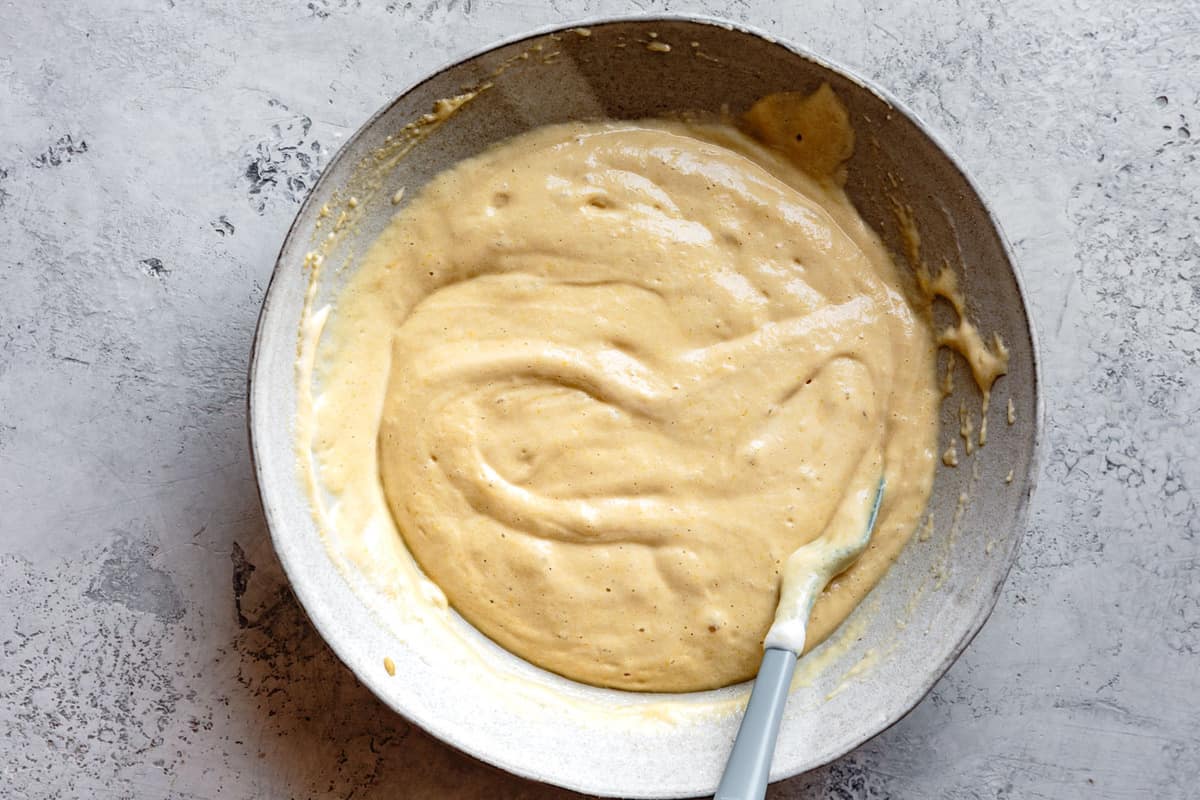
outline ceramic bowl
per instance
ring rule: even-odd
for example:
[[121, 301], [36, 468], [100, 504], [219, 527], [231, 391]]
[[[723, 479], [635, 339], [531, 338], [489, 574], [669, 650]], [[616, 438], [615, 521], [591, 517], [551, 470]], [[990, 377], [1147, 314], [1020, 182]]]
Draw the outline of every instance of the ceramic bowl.
[[[414, 192], [438, 171], [500, 140], [547, 123], [590, 118], [642, 118], [688, 111], [741, 113], [764, 94], [813, 90], [828, 81], [849, 109], [858, 144], [850, 166], [849, 192], [864, 217], [898, 254], [903, 248], [891, 200], [899, 196], [919, 222], [925, 260], [955, 269], [968, 299], [969, 315], [983, 331], [999, 333], [1010, 352], [1009, 373], [995, 385], [988, 444], [955, 468], [938, 467], [932, 499], [933, 529], [914, 538], [891, 571], [835, 637], [808, 657], [808, 677], [795, 686], [783, 724], [771, 778], [780, 779], [828, 763], [888, 727], [914, 707], [969, 643], [991, 611], [1016, 554], [1035, 473], [1040, 420], [1035, 344], [1020, 283], [998, 225], [970, 180], [929, 130], [889, 94], [825, 59], [739, 26], [697, 18], [640, 18], [588, 22], [511, 41], [458, 61], [414, 85], [363, 125], [330, 163], [287, 234], [263, 305], [251, 364], [250, 427], [257, 477], [274, 545], [300, 602], [333, 650], [384, 703], [446, 742], [478, 758], [529, 778], [603, 796], [674, 797], [712, 793], [733, 738], [748, 685], [686, 695], [648, 696], [582, 686], [538, 670], [486, 641], [474, 643], [488, 669], [508, 670], [544, 689], [536, 702], [504, 702], [468, 663], [414, 637], [400, 639], [365, 589], [333, 565], [316, 527], [297, 467], [294, 425], [298, 402], [297, 341], [310, 281], [304, 256], [323, 241], [328, 227], [317, 230], [323, 208], [346, 209], [347, 196], [356, 194], [352, 222], [325, 255], [348, 270], [326, 270], [313, 296], [331, 298], [363, 248], [392, 217], [394, 191]], [[960, 366], [957, 392], [943, 404], [941, 446], [957, 431], [960, 402], [977, 409], [981, 400]], [[438, 100], [484, 88], [445, 120], [427, 116]], [[384, 671], [382, 655], [393, 658], [396, 676]], [[483, 638], [456, 616], [465, 637]], [[1006, 424], [1009, 398], [1016, 412], [1016, 424]]]

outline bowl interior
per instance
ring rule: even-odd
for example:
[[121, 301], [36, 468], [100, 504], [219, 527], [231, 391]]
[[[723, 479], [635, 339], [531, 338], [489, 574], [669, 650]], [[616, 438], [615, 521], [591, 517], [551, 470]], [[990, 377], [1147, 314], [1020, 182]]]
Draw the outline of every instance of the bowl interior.
[[[385, 703], [453, 745], [513, 772], [579, 790], [611, 796], [668, 797], [712, 792], [738, 723], [736, 713], [669, 714], [671, 708], [736, 706], [747, 687], [656, 699], [582, 687], [519, 663], [511, 667], [548, 688], [545, 701], [506, 705], [460, 661], [448, 661], [435, 646], [397, 637], [379, 608], [333, 566], [313, 520], [296, 464], [293, 424], [297, 407], [297, 336], [309, 287], [304, 255], [322, 243], [321, 207], [344, 208], [350, 195], [356, 198], [347, 234], [326, 247], [325, 263], [351, 263], [395, 214], [392, 197], [400, 188], [411, 194], [439, 171], [495, 142], [543, 124], [585, 118], [637, 118], [692, 111], [741, 113], [761, 96], [780, 91], [810, 91], [827, 81], [847, 105], [858, 139], [847, 188], [863, 216], [898, 254], [904, 250], [892, 200], [909, 205], [920, 229], [924, 259], [957, 271], [972, 319], [985, 334], [998, 333], [1010, 350], [1009, 372], [994, 388], [988, 444], [954, 468], [939, 467], [931, 503], [932, 533], [914, 537], [897, 564], [836, 637], [809, 658], [821, 668], [792, 693], [771, 774], [777, 779], [827, 763], [896, 721], [918, 702], [983, 624], [1015, 555], [1032, 481], [1039, 424], [1035, 351], [1019, 283], [996, 225], [968, 179], [910, 114], [839, 69], [751, 32], [701, 20], [642, 18], [536, 35], [468, 58], [415, 86], [366, 124], [331, 164], [299, 214], [281, 253], [260, 320], [251, 375], [251, 428], [258, 478], [275, 545], [301, 602], [333, 649]], [[980, 396], [960, 366], [955, 393], [943, 402], [940, 441], [943, 448], [958, 431], [960, 403], [978, 414]], [[636, 715], [563, 713], [566, 704], [622, 709], [649, 702], [669, 711], [658, 725]], [[437, 102], [468, 90], [477, 92], [447, 119], [419, 122]], [[333, 297], [349, 271], [326, 270], [315, 288], [317, 304]], [[519, 660], [499, 648], [478, 643], [496, 663]], [[384, 654], [392, 658], [401, 679], [391, 678], [381, 666]], [[1016, 413], [1016, 424], [1006, 422], [1009, 399]]]

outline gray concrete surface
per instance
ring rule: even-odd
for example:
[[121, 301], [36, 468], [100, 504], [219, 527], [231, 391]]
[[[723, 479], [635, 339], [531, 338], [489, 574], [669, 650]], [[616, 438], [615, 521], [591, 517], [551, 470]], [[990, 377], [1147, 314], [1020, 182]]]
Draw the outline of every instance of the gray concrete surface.
[[879, 3], [675, 2], [416, 0], [164, 0], [31, 4], [6, 1], [0, 14], [0, 796], [19, 798], [550, 798], [564, 793], [509, 777], [447, 749], [381, 707], [330, 654], [291, 597], [269, 545], [249, 466], [244, 419], [244, 379], [251, 334], [275, 253], [297, 205], [345, 136], [406, 84], [455, 55], [540, 25], [603, 12], [702, 10], [749, 22], [833, 56], [890, 88], [945, 136], [996, 207], [1018, 254], [1042, 337], [1048, 416], [1045, 462], [1025, 548], [994, 616], [964, 657], [905, 721], [830, 767], [772, 788], [780, 798], [1188, 798], [1200, 793], [1200, 494], [1200, 329], [1200, 4], [1184, 2]]

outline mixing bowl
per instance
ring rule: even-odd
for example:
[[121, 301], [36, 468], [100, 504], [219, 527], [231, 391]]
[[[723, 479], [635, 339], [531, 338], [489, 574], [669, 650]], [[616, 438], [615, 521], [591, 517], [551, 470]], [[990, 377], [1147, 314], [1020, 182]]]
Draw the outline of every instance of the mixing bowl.
[[[309, 488], [298, 465], [297, 410], [309, 391], [310, 375], [296, 366], [302, 330], [313, 310], [332, 301], [356, 260], [404, 200], [439, 171], [493, 143], [543, 124], [586, 118], [642, 118], [686, 112], [742, 112], [763, 95], [781, 91], [811, 91], [827, 81], [847, 106], [858, 139], [847, 189], [864, 217], [898, 255], [905, 247], [896, 208], [909, 208], [919, 227], [924, 260], [955, 270], [968, 300], [969, 317], [986, 333], [1000, 334], [1010, 353], [1009, 372], [994, 387], [989, 443], [954, 468], [939, 466], [930, 507], [932, 516], [879, 586], [830, 641], [805, 658], [783, 723], [772, 775], [775, 780], [828, 763], [895, 722], [917, 703], [969, 643], [992, 609], [1017, 550], [1034, 476], [1040, 421], [1035, 346], [1019, 282], [998, 226], [969, 179], [925, 127], [885, 92], [816, 56], [732, 24], [690, 17], [596, 21], [529, 36], [465, 58], [418, 83], [363, 125], [326, 169], [288, 232], [264, 302], [251, 363], [250, 426], [257, 478], [275, 547], [299, 600], [334, 651], [385, 704], [457, 748], [522, 776], [606, 796], [678, 797], [712, 792], [733, 739], [748, 685], [681, 695], [645, 695], [582, 686], [537, 669], [489, 642], [448, 609], [444, 621], [457, 637], [401, 634], [385, 592], [335, 565], [310, 508]], [[979, 410], [979, 391], [962, 378], [942, 406], [940, 446], [957, 436], [960, 407]]]

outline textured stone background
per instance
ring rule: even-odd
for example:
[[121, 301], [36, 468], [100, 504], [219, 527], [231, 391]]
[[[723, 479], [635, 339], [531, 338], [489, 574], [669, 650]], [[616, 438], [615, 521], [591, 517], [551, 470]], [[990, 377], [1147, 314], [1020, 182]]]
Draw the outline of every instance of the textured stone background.
[[413, 0], [88, 0], [79, 4], [5, 2], [0, 9], [0, 795], [17, 798], [550, 798], [564, 793], [506, 776], [443, 747], [379, 705], [322, 644], [291, 597], [270, 549], [249, 466], [244, 419], [245, 372], [253, 325], [276, 250], [299, 203], [343, 138], [402, 87], [449, 58], [532, 27], [604, 12], [702, 10], [746, 21], [835, 57], [890, 88], [945, 136], [996, 207], [1018, 254], [1042, 337], [1048, 417], [1045, 464], [1024, 550], [993, 618], [965, 656], [902, 723], [830, 767], [772, 788], [772, 798], [1195, 798], [1200, 780], [1200, 529], [1196, 506], [1200, 481], [1200, 330], [1200, 3], [1009, 2], [998, 4], [743, 0], [692, 2]]

